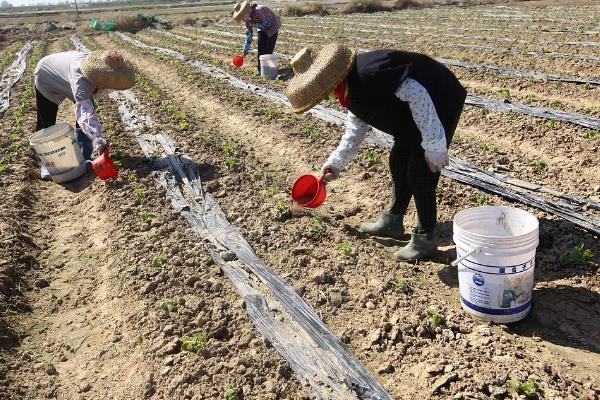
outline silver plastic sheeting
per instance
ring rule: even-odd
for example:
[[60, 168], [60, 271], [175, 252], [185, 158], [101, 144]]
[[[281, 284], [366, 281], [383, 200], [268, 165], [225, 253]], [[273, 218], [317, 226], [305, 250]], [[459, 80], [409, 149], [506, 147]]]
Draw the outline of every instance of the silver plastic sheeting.
[[16, 55], [15, 59], [4, 71], [0, 80], [0, 118], [2, 118], [10, 105], [10, 94], [13, 88], [22, 77], [26, 68], [27, 58], [33, 47], [36, 41], [27, 41]]

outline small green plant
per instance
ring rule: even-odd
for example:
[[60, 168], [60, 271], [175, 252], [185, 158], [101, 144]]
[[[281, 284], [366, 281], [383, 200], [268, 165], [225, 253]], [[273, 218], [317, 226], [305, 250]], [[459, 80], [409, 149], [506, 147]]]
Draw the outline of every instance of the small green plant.
[[197, 131], [194, 135], [194, 137], [205, 143], [209, 143], [211, 140], [210, 136], [207, 135], [199, 131]]
[[279, 193], [279, 191], [276, 187], [270, 186], [265, 189], [264, 188], [264, 193], [266, 196], [273, 197]]
[[150, 221], [156, 217], [155, 213], [143, 211], [139, 213], [139, 215], [140, 219], [145, 222]]
[[228, 154], [232, 154], [233, 152], [233, 147], [232, 145], [228, 143], [224, 143], [222, 148], [225, 153]]
[[486, 108], [481, 108], [481, 112], [482, 116], [487, 116], [490, 112], [490, 110]]
[[258, 170], [251, 170], [253, 171], [249, 171], [248, 173], [252, 178], [256, 178], [262, 175], [262, 172]]
[[486, 205], [487, 201], [487, 197], [481, 194], [475, 194], [477, 195], [472, 195], [468, 197], [468, 200], [472, 203], [482, 206]]
[[531, 398], [535, 397], [539, 389], [539, 385], [533, 380], [529, 379], [525, 382], [521, 383], [516, 379], [510, 379], [508, 383], [509, 387], [515, 391], [519, 394], [525, 395], [527, 398]]
[[351, 246], [347, 243], [343, 242], [344, 243], [340, 243], [339, 248], [340, 253], [346, 257], [349, 257], [353, 256], [354, 252], [354, 251]]
[[493, 154], [499, 154], [500, 152], [500, 150], [498, 146], [494, 145], [484, 145], [483, 148], [484, 151]]
[[148, 238], [151, 240], [156, 240], [160, 237], [161, 233], [158, 231], [154, 231], [148, 235]]
[[568, 255], [563, 258], [562, 263], [565, 266], [570, 267], [574, 267], [587, 264], [594, 256], [594, 253], [590, 249], [586, 248], [584, 243], [581, 244], [572, 248]]
[[554, 128], [556, 125], [556, 121], [551, 119], [547, 119], [549, 120], [544, 121], [544, 125], [549, 128]]
[[510, 115], [511, 120], [518, 120], [522, 118], [523, 117], [519, 114], [514, 112], [511, 112]]
[[320, 217], [316, 217], [311, 220], [311, 221], [307, 227], [308, 232], [313, 235], [318, 236], [322, 236], [325, 232], [325, 228], [322, 223]]
[[510, 93], [509, 89], [503, 88], [499, 90], [498, 89], [498, 94], [504, 97], [510, 97]]
[[562, 106], [562, 103], [558, 100], [551, 100], [549, 103], [550, 106], [553, 107], [557, 107], [557, 108]]
[[533, 169], [539, 171], [543, 170], [547, 168], [547, 163], [546, 163], [542, 161], [537, 161], [529, 164], [527, 165]]
[[196, 333], [190, 337], [183, 337], [182, 342], [181, 349], [184, 351], [197, 352], [203, 349], [207, 341], [207, 334], [203, 332], [198, 332], [200, 333]]
[[273, 108], [269, 108], [265, 110], [264, 114], [270, 119], [274, 119], [278, 118], [280, 114], [279, 111]]
[[226, 165], [228, 169], [232, 169], [235, 166], [239, 164], [239, 160], [237, 158], [233, 157], [229, 157], [226, 161]]
[[164, 267], [167, 263], [167, 258], [163, 256], [155, 256], [152, 261], [152, 267], [156, 268], [160, 268]]
[[430, 308], [426, 310], [426, 313], [429, 319], [430, 324], [435, 327], [442, 325], [445, 323], [445, 318], [434, 309]]
[[136, 177], [135, 173], [131, 173], [127, 174], [124, 174], [123, 176], [126, 180], [131, 181], [136, 181], [137, 179], [137, 175]]
[[224, 395], [224, 399], [227, 400], [238, 400], [238, 393], [236, 389], [229, 388], [225, 390]]
[[2, 175], [8, 173], [8, 169], [6, 165], [0, 165], [0, 175]]
[[178, 128], [179, 130], [184, 131], [188, 129], [189, 127], [189, 123], [186, 121], [181, 121], [180, 123], [179, 121]]
[[136, 188], [134, 191], [134, 195], [139, 199], [144, 198], [146, 195], [146, 193], [144, 189], [142, 188]]
[[186, 117], [185, 113], [180, 111], [177, 111], [172, 114], [173, 119], [178, 120], [184, 120]]
[[278, 199], [275, 204], [275, 208], [277, 209], [279, 213], [283, 214], [287, 214], [290, 210], [289, 203], [287, 200], [283, 199]]
[[365, 152], [364, 157], [365, 160], [371, 163], [376, 163], [381, 161], [381, 154], [376, 151], [372, 149], [370, 149]]
[[113, 160], [113, 162], [118, 169], [123, 169], [123, 161], [121, 160]]
[[398, 279], [395, 283], [395, 287], [397, 291], [401, 293], [406, 294], [410, 291], [410, 288], [408, 284], [402, 279]]
[[583, 138], [590, 140], [594, 139], [600, 136], [600, 131], [596, 130], [588, 130], [583, 134]]
[[173, 311], [174, 310], [180, 305], [186, 304], [185, 303], [185, 299], [182, 297], [178, 296], [174, 298], [169, 298], [162, 300], [159, 304], [159, 308], [163, 310], [169, 311]]
[[14, 143], [7, 147], [7, 152], [12, 153], [18, 152], [20, 148], [20, 145], [16, 143]]
[[314, 128], [305, 126], [300, 128], [300, 130], [307, 135], [311, 142], [314, 142], [319, 140], [322, 139], [322, 135], [317, 131]]

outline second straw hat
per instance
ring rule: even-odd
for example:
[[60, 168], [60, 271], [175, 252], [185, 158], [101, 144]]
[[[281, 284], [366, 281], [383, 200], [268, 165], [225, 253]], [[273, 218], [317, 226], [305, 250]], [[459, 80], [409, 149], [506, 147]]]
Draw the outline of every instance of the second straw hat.
[[310, 48], [305, 48], [299, 51], [292, 59], [290, 63], [294, 71], [294, 76], [290, 81], [285, 91], [286, 95], [292, 106], [294, 112], [303, 113], [318, 104], [326, 96], [347, 76], [354, 64], [356, 55], [355, 51], [339, 43], [332, 43], [325, 46], [315, 54]]

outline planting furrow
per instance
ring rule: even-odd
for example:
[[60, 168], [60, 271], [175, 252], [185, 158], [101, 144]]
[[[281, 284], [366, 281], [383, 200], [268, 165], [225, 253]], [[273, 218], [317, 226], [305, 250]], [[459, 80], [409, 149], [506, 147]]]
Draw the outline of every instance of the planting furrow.
[[[593, 232], [600, 233], [600, 220], [584, 211], [583, 207], [590, 202], [582, 198], [576, 209], [570, 203], [558, 202], [553, 202], [540, 197], [537, 193], [539, 187], [531, 191], [506, 182], [516, 182], [513, 178], [500, 175], [490, 177], [490, 174], [457, 158], [452, 158], [450, 168], [443, 174], [454, 179], [489, 190], [497, 194], [516, 200], [562, 217]], [[243, 90], [249, 91], [279, 102], [290, 105], [283, 94], [245, 82], [233, 76], [221, 68], [196, 60], [187, 60], [189, 64], [210, 76], [224, 78], [232, 85]], [[472, 105], [494, 109], [498, 111], [506, 111], [529, 114], [537, 111], [540, 118], [550, 115], [554, 118], [566, 118], [569, 122], [583, 124], [591, 123], [588, 117], [573, 120], [573, 115], [559, 110], [555, 113], [549, 114], [547, 109], [498, 102], [474, 96], [469, 96], [468, 101]], [[317, 118], [340, 125], [345, 125], [345, 114], [338, 111], [320, 106], [312, 112]], [[148, 45], [121, 33], [117, 33], [122, 40], [142, 48], [150, 49], [163, 54], [171, 56], [177, 53], [177, 60], [186, 60], [186, 56], [173, 50]], [[367, 137], [369, 141], [382, 148], [391, 148], [392, 140], [390, 136], [382, 132], [375, 131]], [[590, 120], [594, 124], [600, 129], [600, 121]]]
[[[593, 117], [575, 113], [571, 113], [560, 110], [543, 107], [530, 106], [517, 103], [509, 103], [479, 96], [468, 95], [465, 104], [483, 108], [499, 112], [509, 112], [533, 116], [539, 118], [566, 122], [582, 126], [591, 129], [600, 130], [600, 118]], [[248, 84], [239, 81], [222, 69], [218, 73], [229, 75], [228, 79], [234, 79], [237, 86], [242, 88]], [[286, 104], [288, 103], [283, 94], [270, 91], [266, 97], [277, 97]], [[167, 52], [159, 47], [154, 47], [154, 50], [167, 54], [173, 50], [167, 50]], [[183, 54], [178, 53], [178, 58], [182, 60], [186, 58]], [[148, 46], [141, 42], [137, 41], [136, 45]], [[322, 113], [322, 109], [318, 109], [316, 113]], [[120, 34], [123, 39], [128, 36]], [[253, 89], [261, 92], [263, 90]], [[128, 40], [136, 40], [130, 38]]]
[[[267, 337], [287, 360], [301, 378], [307, 382], [317, 396], [324, 399], [361, 398], [392, 399], [362, 365], [329, 330], [294, 290], [268, 268], [257, 256], [239, 231], [230, 224], [219, 206], [211, 195], [203, 190], [196, 164], [183, 154], [176, 153], [174, 141], [163, 133], [156, 135], [142, 135], [150, 118], [140, 114], [139, 102], [130, 91], [111, 94], [111, 98], [119, 103], [119, 109], [124, 125], [135, 135], [148, 158], [158, 157], [166, 160], [169, 168], [156, 178], [167, 192], [174, 206], [188, 221], [195, 232], [211, 243], [213, 247], [208, 249], [213, 259], [226, 273], [245, 302], [247, 311], [257, 329]], [[190, 203], [178, 185], [178, 180], [185, 182], [186, 193], [192, 197]], [[228, 251], [235, 253], [239, 261], [233, 261], [223, 256]], [[84, 48], [78, 39], [73, 37], [74, 46]], [[263, 284], [258, 284], [257, 277]], [[287, 315], [282, 315], [284, 309]]]
[[27, 41], [24, 45], [17, 53], [15, 59], [4, 71], [0, 80], [0, 120], [3, 116], [10, 105], [10, 92], [15, 85], [22, 77], [25, 71], [27, 63], [27, 57], [34, 46], [35, 41]]

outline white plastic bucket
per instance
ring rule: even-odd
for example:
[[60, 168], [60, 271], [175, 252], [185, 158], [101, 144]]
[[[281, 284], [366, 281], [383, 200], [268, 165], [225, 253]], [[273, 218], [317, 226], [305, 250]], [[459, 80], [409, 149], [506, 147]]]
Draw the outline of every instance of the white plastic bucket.
[[539, 223], [536, 217], [527, 211], [509, 207], [489, 206], [468, 209], [460, 212], [454, 217], [453, 230], [453, 239], [456, 244], [457, 260], [452, 265], [458, 265], [458, 272], [461, 303], [464, 310], [484, 320], [501, 323], [515, 322], [525, 317], [530, 310], [533, 286], [536, 248], [539, 242]]
[[271, 54], [268, 54], [259, 56], [260, 62], [260, 70], [261, 76], [265, 76], [272, 80], [276, 78], [278, 74], [278, 56]]
[[74, 129], [68, 124], [62, 123], [41, 130], [35, 133], [30, 139], [30, 144], [34, 149], [47, 169], [53, 181], [59, 183], [66, 182], [77, 178], [84, 174], [86, 170], [86, 162], [84, 159], [82, 151], [77, 141]]

